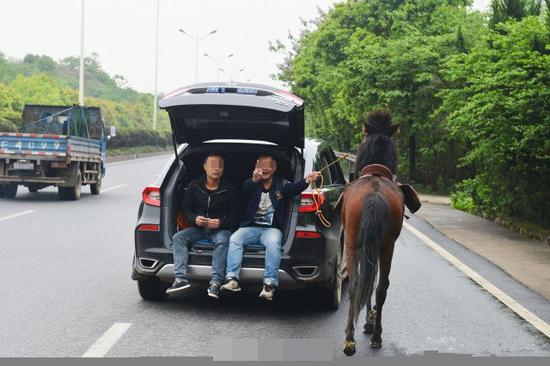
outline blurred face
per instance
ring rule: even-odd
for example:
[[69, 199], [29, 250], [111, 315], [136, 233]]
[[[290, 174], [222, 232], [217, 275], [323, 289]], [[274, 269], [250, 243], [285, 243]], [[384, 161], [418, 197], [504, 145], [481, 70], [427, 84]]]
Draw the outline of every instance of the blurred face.
[[268, 180], [273, 177], [274, 174], [277, 168], [276, 161], [274, 160], [270, 157], [260, 157], [257, 161], [256, 168], [260, 169], [262, 173], [262, 179], [264, 180]]
[[224, 159], [220, 156], [209, 156], [205, 162], [203, 166], [206, 174], [209, 178], [216, 180], [221, 178], [223, 174], [224, 168]]

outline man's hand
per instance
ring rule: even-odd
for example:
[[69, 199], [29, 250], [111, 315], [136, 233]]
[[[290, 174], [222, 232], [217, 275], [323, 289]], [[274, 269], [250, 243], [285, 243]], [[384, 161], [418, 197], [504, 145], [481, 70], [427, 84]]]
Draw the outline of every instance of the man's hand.
[[254, 183], [258, 183], [261, 180], [263, 173], [261, 168], [257, 168], [253, 171], [252, 178], [252, 179]]
[[197, 216], [196, 219], [196, 225], [200, 227], [206, 227], [208, 223], [208, 219], [203, 216]]
[[308, 184], [314, 181], [321, 176], [322, 173], [318, 171], [313, 171], [315, 172], [312, 172], [306, 176], [306, 181]]
[[220, 219], [208, 219], [208, 228], [213, 229], [218, 229], [220, 226]]

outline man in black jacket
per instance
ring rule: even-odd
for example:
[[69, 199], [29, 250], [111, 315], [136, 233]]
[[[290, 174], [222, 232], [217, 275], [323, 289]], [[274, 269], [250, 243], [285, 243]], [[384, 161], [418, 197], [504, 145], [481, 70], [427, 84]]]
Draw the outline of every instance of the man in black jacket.
[[237, 191], [231, 184], [222, 179], [223, 171], [223, 157], [218, 155], [211, 155], [206, 158], [203, 166], [205, 175], [189, 184], [185, 193], [182, 206], [186, 220], [190, 227], [176, 233], [173, 238], [174, 267], [175, 279], [173, 285], [165, 292], [169, 294], [184, 291], [191, 286], [187, 278], [187, 264], [189, 256], [189, 248], [192, 244], [202, 240], [207, 239], [214, 244], [214, 248], [212, 260], [212, 277], [208, 290], [208, 295], [217, 299], [219, 295], [220, 286], [224, 278], [229, 238], [236, 226], [239, 213]]
[[278, 274], [281, 258], [282, 239], [283, 235], [281, 230], [286, 222], [285, 215], [285, 201], [289, 198], [296, 196], [306, 189], [311, 182], [319, 177], [321, 173], [317, 172], [310, 173], [306, 178], [293, 183], [284, 180], [274, 174], [277, 168], [276, 161], [270, 156], [261, 156], [257, 161], [252, 177], [245, 181], [243, 185], [244, 194], [250, 199], [240, 222], [239, 229], [231, 236], [227, 260], [226, 283], [222, 286], [222, 290], [241, 291], [238, 283], [243, 256], [243, 247], [258, 243], [265, 247], [265, 259], [264, 286], [259, 296], [267, 300], [273, 300], [274, 290], [278, 285]]

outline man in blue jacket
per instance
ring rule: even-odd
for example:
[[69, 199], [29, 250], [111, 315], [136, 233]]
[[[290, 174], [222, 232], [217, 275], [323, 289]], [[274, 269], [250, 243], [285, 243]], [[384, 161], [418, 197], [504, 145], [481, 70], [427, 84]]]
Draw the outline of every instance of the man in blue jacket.
[[265, 259], [264, 286], [259, 296], [267, 300], [272, 300], [275, 289], [278, 285], [278, 274], [281, 258], [282, 239], [283, 235], [281, 229], [286, 221], [285, 216], [285, 203], [286, 199], [296, 196], [306, 189], [310, 183], [319, 177], [321, 173], [317, 172], [310, 173], [306, 178], [293, 183], [284, 180], [274, 174], [277, 168], [276, 161], [270, 156], [260, 156], [257, 162], [251, 178], [247, 179], [243, 185], [243, 193], [250, 199], [243, 215], [238, 230], [230, 237], [226, 273], [226, 281], [221, 290], [240, 291], [241, 289], [238, 283], [242, 263], [244, 246], [261, 243], [265, 248]]

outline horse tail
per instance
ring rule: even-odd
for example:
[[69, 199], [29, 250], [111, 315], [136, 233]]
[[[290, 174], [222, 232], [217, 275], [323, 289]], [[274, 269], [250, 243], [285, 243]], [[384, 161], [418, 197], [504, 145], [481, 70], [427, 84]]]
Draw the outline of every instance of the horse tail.
[[357, 322], [359, 314], [364, 307], [367, 301], [372, 295], [378, 270], [378, 263], [379, 249], [387, 233], [390, 213], [389, 206], [383, 195], [379, 192], [372, 192], [367, 195], [364, 201], [359, 230], [356, 241], [357, 257], [357, 265], [355, 273], [355, 277], [351, 285], [355, 295], [353, 306], [354, 312], [354, 320]]

